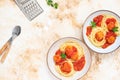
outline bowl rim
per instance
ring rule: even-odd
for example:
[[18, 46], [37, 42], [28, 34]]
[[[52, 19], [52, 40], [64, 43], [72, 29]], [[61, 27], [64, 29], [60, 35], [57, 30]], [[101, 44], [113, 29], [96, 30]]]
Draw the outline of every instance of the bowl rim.
[[51, 71], [51, 70], [49, 66], [48, 59], [48, 55], [50, 50], [55, 43], [61, 40], [66, 39], [71, 39], [69, 38], [77, 40], [84, 44], [85, 45], [88, 50], [90, 57], [90, 64], [88, 68], [88, 69], [85, 74], [82, 74], [84, 75], [78, 78], [79, 79], [80, 79], [87, 74], [91, 66], [92, 62], [92, 55], [88, 47], [89, 46], [86, 46], [86, 44], [84, 42], [77, 38], [73, 37], [64, 37], [59, 39], [55, 41], [54, 41], [48, 50], [46, 58], [46, 61], [49, 72], [56, 78], [60, 80], [63, 80], [59, 78]]
[[84, 42], [89, 49], [99, 54], [108, 54], [115, 51], [116, 50], [120, 47], [120, 45], [115, 49], [111, 51], [106, 52], [102, 53], [104, 52], [100, 52], [96, 51], [89, 47], [85, 40], [83, 33], [84, 35], [84, 27], [85, 23], [91, 15], [92, 15], [98, 12], [108, 12], [114, 14], [119, 18], [120, 18], [120, 16], [116, 13], [112, 11], [108, 10], [98, 10], [96, 11], [95, 11], [88, 15], [84, 22], [82, 26], [82, 35]]

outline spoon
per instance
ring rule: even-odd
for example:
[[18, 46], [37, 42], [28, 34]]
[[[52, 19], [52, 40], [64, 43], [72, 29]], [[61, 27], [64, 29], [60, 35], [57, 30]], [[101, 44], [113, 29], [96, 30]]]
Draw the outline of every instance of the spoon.
[[[10, 38], [4, 45], [0, 50], [0, 56], [2, 56], [0, 62], [3, 63], [5, 60], [7, 56], [10, 49], [12, 43], [15, 38], [20, 35], [21, 31], [21, 27], [19, 26], [15, 26], [15, 27], [12, 32], [12, 36]], [[3, 54], [4, 55], [2, 55], [2, 54]]]

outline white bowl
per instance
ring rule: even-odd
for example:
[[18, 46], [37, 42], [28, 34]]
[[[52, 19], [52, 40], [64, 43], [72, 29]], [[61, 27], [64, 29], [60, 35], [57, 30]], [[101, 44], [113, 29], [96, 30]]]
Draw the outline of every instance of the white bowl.
[[99, 15], [104, 14], [112, 15], [113, 16], [120, 22], [120, 17], [115, 13], [111, 11], [105, 10], [101, 10], [94, 12], [88, 16], [84, 23], [83, 28], [83, 37], [85, 42], [89, 48], [96, 52], [101, 53], [108, 53], [113, 51], [119, 47], [120, 45], [120, 36], [118, 36], [113, 44], [104, 49], [103, 48], [99, 48], [95, 46], [91, 43], [86, 35], [86, 30], [87, 26], [89, 26], [91, 21], [92, 21], [93, 18]]
[[[53, 43], [53, 44], [50, 48], [47, 55], [47, 62], [48, 68], [53, 75], [57, 78], [63, 80], [76, 80], [80, 78], [87, 73], [88, 70], [90, 66], [91, 62], [91, 57], [88, 49], [84, 43], [83, 43], [78, 39], [70, 37], [68, 37], [60, 39]], [[55, 64], [53, 60], [53, 56], [54, 56], [56, 51], [59, 49], [60, 45], [66, 42], [67, 41], [74, 41], [81, 45], [83, 47], [84, 51], [84, 52], [86, 63], [83, 69], [82, 70], [77, 72], [73, 75], [69, 77], [65, 77], [59, 74], [54, 67], [55, 67]]]

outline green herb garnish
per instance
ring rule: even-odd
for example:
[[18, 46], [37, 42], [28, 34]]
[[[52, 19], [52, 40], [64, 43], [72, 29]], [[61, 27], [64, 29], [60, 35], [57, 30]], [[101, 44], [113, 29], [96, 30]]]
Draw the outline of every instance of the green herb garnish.
[[47, 0], [47, 4], [50, 5], [54, 2], [51, 0]]
[[66, 54], [64, 53], [62, 53], [61, 56], [64, 60], [66, 58]]
[[118, 32], [118, 27], [115, 27], [111, 30], [114, 32]]
[[91, 24], [92, 28], [96, 27], [96, 23], [93, 21], [91, 21]]
[[53, 3], [53, 1], [51, 0], [46, 0], [48, 5], [55, 8], [56, 10], [58, 7], [58, 3]]
[[58, 7], [58, 3], [55, 3], [54, 6], [55, 9], [59, 8]]

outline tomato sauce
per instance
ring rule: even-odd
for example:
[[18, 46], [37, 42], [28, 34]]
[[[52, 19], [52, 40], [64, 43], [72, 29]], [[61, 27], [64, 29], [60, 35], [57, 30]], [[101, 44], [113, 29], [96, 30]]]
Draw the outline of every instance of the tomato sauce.
[[103, 15], [98, 15], [98, 16], [93, 19], [93, 20], [96, 24], [96, 25], [100, 27], [101, 26], [102, 18], [103, 20]]
[[86, 35], [89, 36], [90, 35], [92, 31], [92, 27], [90, 26], [87, 27]]
[[74, 62], [73, 63], [74, 69], [75, 71], [79, 71], [82, 70], [85, 64], [85, 56], [81, 57], [78, 61]]

